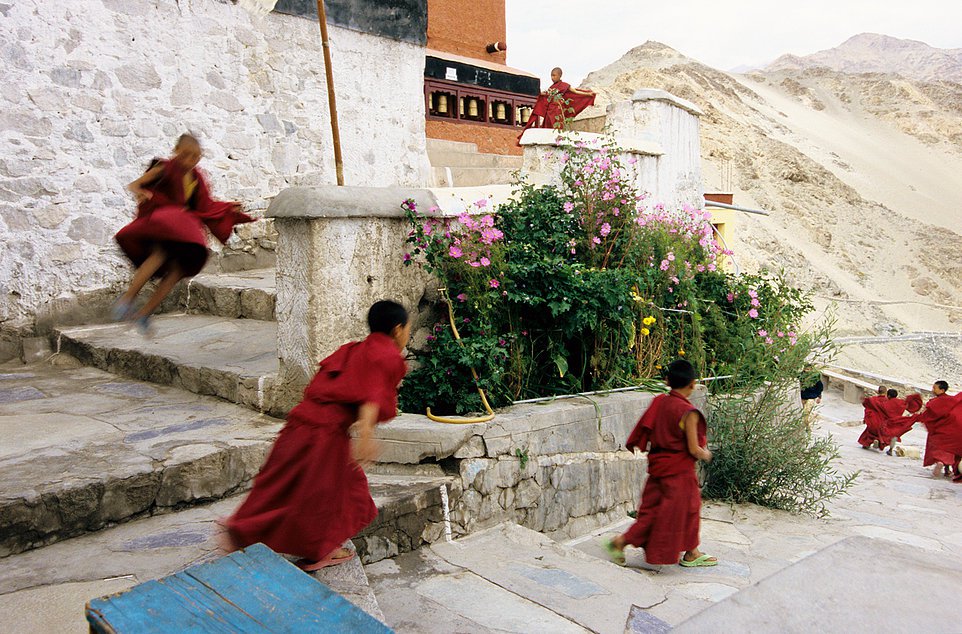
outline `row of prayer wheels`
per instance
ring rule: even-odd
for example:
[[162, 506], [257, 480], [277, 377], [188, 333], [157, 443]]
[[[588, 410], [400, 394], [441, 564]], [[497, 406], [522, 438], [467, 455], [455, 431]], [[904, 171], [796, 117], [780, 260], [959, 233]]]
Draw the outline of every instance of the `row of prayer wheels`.
[[[453, 101], [457, 99], [459, 118], [481, 120], [481, 111], [485, 106], [485, 101], [475, 97], [462, 97], [458, 99], [452, 94], [441, 92], [431, 92], [429, 96], [429, 111], [441, 116], [450, 116]], [[512, 123], [512, 119], [508, 115], [508, 109], [512, 107], [510, 103], [501, 101], [488, 101], [487, 106], [487, 121], [508, 124]], [[531, 106], [515, 106], [513, 121], [519, 122], [523, 125], [528, 123], [532, 110]]]

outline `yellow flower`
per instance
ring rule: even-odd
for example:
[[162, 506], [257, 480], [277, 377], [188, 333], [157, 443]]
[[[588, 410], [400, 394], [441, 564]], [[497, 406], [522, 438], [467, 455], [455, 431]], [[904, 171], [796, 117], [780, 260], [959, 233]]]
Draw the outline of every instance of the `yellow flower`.
[[643, 336], [646, 336], [650, 334], [650, 330], [647, 328], [642, 328], [640, 331]]
[[649, 317], [645, 317], [642, 321], [644, 325], [649, 326], [655, 323], [656, 319], [652, 316], [647, 316]]
[[686, 354], [684, 349], [679, 349], [678, 354], [683, 357]]
[[663, 368], [662, 367], [660, 364], [656, 364], [655, 368], [659, 370]]

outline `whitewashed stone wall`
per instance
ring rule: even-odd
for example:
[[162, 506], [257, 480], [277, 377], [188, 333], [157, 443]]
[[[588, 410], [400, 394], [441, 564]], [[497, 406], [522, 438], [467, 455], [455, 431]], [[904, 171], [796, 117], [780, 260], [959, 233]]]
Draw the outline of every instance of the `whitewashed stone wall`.
[[[288, 184], [334, 183], [333, 157], [324, 68], [317, 23], [276, 13], [254, 21], [243, 10], [224, 0], [18, 0], [0, 5], [0, 333], [10, 331], [31, 329], [35, 315], [53, 304], [63, 307], [93, 291], [119, 288], [130, 273], [111, 236], [131, 218], [135, 207], [123, 187], [140, 174], [151, 157], [168, 155], [176, 136], [189, 129], [201, 137], [206, 156], [201, 165], [210, 175], [216, 197], [241, 200], [256, 212]], [[424, 184], [429, 169], [425, 150], [423, 104], [424, 48], [331, 26], [330, 31], [347, 184], [378, 186]], [[268, 222], [242, 228], [244, 241], [234, 237], [236, 254], [274, 249], [273, 234]]]
[[630, 99], [608, 105], [606, 121], [610, 135], [579, 131], [558, 132], [550, 129], [531, 129], [525, 132], [521, 140], [524, 151], [522, 172], [534, 183], [554, 184], [558, 182], [562, 165], [560, 157], [581, 142], [590, 148], [599, 147], [612, 139], [620, 149], [619, 158], [639, 191], [648, 192], [651, 203], [662, 203], [669, 207], [678, 207], [686, 204], [699, 208], [704, 204], [700, 165], [700, 109], [695, 105], [656, 88], [637, 91]]

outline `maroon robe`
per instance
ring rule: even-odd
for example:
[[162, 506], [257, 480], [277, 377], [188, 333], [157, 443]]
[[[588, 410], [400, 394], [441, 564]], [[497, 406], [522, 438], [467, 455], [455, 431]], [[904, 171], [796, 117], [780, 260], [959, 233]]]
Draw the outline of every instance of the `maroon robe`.
[[[890, 399], [884, 394], [863, 399], [864, 414], [863, 421], [866, 427], [857, 442], [864, 447], [870, 447], [874, 441], [878, 441], [881, 449], [883, 445], [883, 425], [888, 418], [890, 411], [901, 405], [900, 411], [892, 416], [900, 414], [904, 411], [904, 402], [899, 399]], [[888, 404], [892, 400], [900, 401], [900, 403]]]
[[[888, 445], [893, 438], [901, 441], [901, 436], [911, 430], [916, 419], [914, 415], [922, 409], [922, 400], [920, 394], [909, 394], [904, 401], [904, 405], [903, 410], [887, 418], [883, 424], [881, 431], [882, 445]], [[909, 416], [902, 416], [906, 410], [913, 414]]]
[[372, 333], [364, 341], [348, 343], [321, 362], [319, 371], [306, 389], [303, 401], [292, 410], [247, 498], [226, 524], [234, 544], [241, 548], [260, 541], [278, 552], [300, 556], [313, 561], [321, 560], [370, 523], [377, 516], [377, 508], [370, 494], [365, 473], [352, 457], [349, 429], [356, 422], [360, 405], [374, 402], [378, 407], [378, 422], [388, 421], [396, 415], [398, 384], [406, 372], [406, 365], [393, 339], [385, 334]]
[[[238, 203], [218, 201], [211, 198], [209, 187], [200, 170], [193, 168], [192, 173], [197, 183], [190, 198], [185, 195], [183, 183], [186, 170], [173, 160], [155, 160], [150, 167], [163, 164], [163, 173], [154, 181], [142, 187], [153, 195], [139, 204], [136, 218], [117, 233], [115, 237], [120, 247], [135, 266], [139, 266], [149, 257], [155, 245], [162, 245], [170, 259], [178, 263], [185, 276], [193, 276], [200, 272], [208, 257], [207, 239], [203, 229], [204, 224], [221, 243], [226, 243], [235, 225], [250, 222], [254, 219], [238, 210]], [[165, 265], [155, 274], [161, 276], [167, 271]]]
[[954, 396], [943, 394], [929, 400], [924, 411], [914, 418], [926, 425], [928, 434], [923, 462], [923, 466], [930, 466], [939, 463], [955, 467], [957, 473], [960, 459], [962, 455], [962, 392]]
[[529, 119], [524, 129], [539, 127], [552, 129], [558, 127], [565, 128], [565, 120], [573, 118], [589, 106], [594, 104], [595, 94], [586, 95], [573, 92], [569, 83], [559, 81], [552, 84], [548, 89], [545, 94], [539, 95], [534, 105]]
[[695, 469], [696, 459], [689, 451], [685, 431], [681, 426], [682, 419], [690, 412], [695, 411], [699, 417], [698, 439], [700, 447], [707, 444], [705, 417], [686, 398], [673, 389], [669, 394], [657, 396], [637, 424], [626, 442], [626, 448], [648, 450], [648, 474], [636, 519], [624, 536], [627, 544], [644, 549], [646, 562], [656, 565], [678, 564], [681, 553], [697, 548], [699, 541], [701, 496]]

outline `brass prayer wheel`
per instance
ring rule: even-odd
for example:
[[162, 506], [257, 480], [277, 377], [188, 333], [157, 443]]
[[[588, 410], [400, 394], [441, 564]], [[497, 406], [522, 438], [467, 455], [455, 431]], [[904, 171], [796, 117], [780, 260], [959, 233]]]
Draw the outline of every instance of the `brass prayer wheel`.
[[462, 117], [465, 115], [465, 104], [466, 98], [462, 97], [460, 98], [459, 99], [459, 116]]
[[505, 104], [502, 102], [498, 102], [496, 108], [495, 112], [495, 116], [496, 120], [504, 122], [507, 118], [506, 113]]
[[521, 120], [522, 124], [527, 124], [530, 118], [532, 110], [530, 107], [522, 107], [521, 110]]
[[448, 114], [448, 100], [447, 95], [442, 93], [438, 97], [437, 112], [441, 114]]
[[468, 103], [468, 116], [474, 118], [478, 117], [479, 112], [478, 109], [478, 102], [476, 98], [471, 98]]

